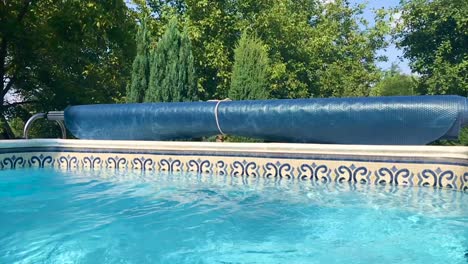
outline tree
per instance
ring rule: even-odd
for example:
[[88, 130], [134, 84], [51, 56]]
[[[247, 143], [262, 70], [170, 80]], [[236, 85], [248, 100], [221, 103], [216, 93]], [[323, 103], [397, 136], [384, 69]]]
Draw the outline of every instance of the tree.
[[143, 102], [145, 94], [148, 88], [149, 79], [150, 71], [150, 55], [149, 51], [150, 45], [150, 32], [148, 32], [147, 23], [147, 18], [145, 17], [141, 20], [136, 37], [137, 49], [137, 53], [132, 66], [132, 73], [130, 85], [127, 88], [127, 92], [126, 101], [129, 103], [139, 103]]
[[342, 96], [360, 96], [367, 95], [371, 87], [379, 78], [379, 70], [375, 63], [383, 59], [375, 53], [386, 45], [385, 36], [389, 29], [388, 22], [385, 18], [383, 13], [377, 14], [378, 20], [374, 27], [367, 26], [366, 21], [360, 18], [364, 5], [353, 6], [342, 0], [325, 2], [323, 1], [288, 1], [282, 0], [266, 1], [239, 0], [242, 14], [239, 29], [250, 28], [257, 32], [268, 48], [271, 67], [270, 90], [272, 98], [292, 98]]
[[309, 97], [313, 94], [317, 95], [319, 88], [317, 84], [317, 68], [320, 63], [315, 59], [320, 55], [311, 47], [316, 47], [316, 39], [314, 25], [311, 24], [311, 20], [317, 15], [319, 10], [317, 3], [313, 1], [286, 1], [282, 0], [272, 1], [260, 1], [257, 3], [254, 1], [244, 0], [242, 5], [240, 5], [243, 19], [238, 22], [240, 31], [247, 28], [257, 32], [259, 36], [264, 42], [268, 49], [269, 53], [271, 73], [268, 82], [270, 85], [270, 96], [274, 98], [300, 98]]
[[[29, 117], [31, 112], [55, 110], [63, 110], [66, 106], [74, 104], [103, 103], [113, 102], [121, 98], [125, 91], [127, 81], [129, 77], [131, 61], [134, 57], [135, 43], [133, 38], [135, 26], [133, 14], [129, 11], [123, 0], [107, 1], [82, 1], [24, 0], [0, 1], [0, 72], [3, 82], [1, 96], [3, 103], [0, 112], [0, 117], [5, 120], [17, 116], [23, 119]], [[8, 122], [3, 122], [4, 131], [12, 131]], [[15, 137], [12, 132], [8, 137]]]
[[215, 98], [226, 98], [229, 90], [232, 67], [234, 45], [238, 37], [238, 29], [236, 23], [238, 19], [236, 12], [238, 1], [224, 0], [219, 0], [215, 1], [207, 0], [184, 0], [177, 11], [184, 19], [188, 28], [188, 33], [192, 39], [194, 56], [197, 63], [198, 88], [204, 100]]
[[468, 21], [466, 17], [468, 10], [468, 2], [461, 0], [405, 0], [397, 11], [401, 13], [401, 18], [397, 34], [398, 45], [404, 49], [404, 56], [409, 59], [412, 70], [420, 75], [418, 89], [421, 94], [456, 94], [468, 97]]
[[360, 17], [363, 11], [364, 5], [353, 6], [349, 5], [347, 1], [338, 0], [331, 3], [326, 4], [314, 22], [315, 26], [315, 34], [318, 39], [315, 50], [316, 62], [320, 62], [320, 65], [316, 65], [318, 73], [318, 82], [319, 91], [317, 95], [323, 97], [364, 96], [368, 95], [373, 85], [378, 82], [380, 75], [380, 70], [375, 63], [386, 59], [377, 55], [377, 51], [387, 45], [385, 38], [386, 34], [390, 31], [389, 22], [386, 18], [386, 13], [381, 10], [376, 12], [376, 25], [370, 28], [367, 21]]
[[231, 87], [229, 91], [229, 98], [235, 100], [242, 100], [265, 99], [269, 97], [268, 86], [268, 55], [263, 43], [259, 38], [248, 36], [247, 32], [244, 31], [234, 52], [234, 63], [231, 82]]
[[193, 101], [198, 99], [197, 83], [196, 72], [194, 62], [194, 57], [192, 51], [192, 47], [190, 39], [188, 33], [188, 29], [186, 26], [181, 33], [181, 35], [178, 66], [179, 66], [178, 78], [179, 80], [177, 89], [176, 93], [176, 97], [181, 98], [178, 100], [188, 101], [186, 100]]
[[146, 102], [171, 102], [192, 101], [197, 99], [197, 85], [195, 75], [194, 60], [191, 49], [191, 43], [185, 28], [182, 33], [178, 30], [177, 19], [173, 17], [170, 21], [165, 32], [153, 53], [150, 70], [150, 80], [149, 87], [144, 98]]
[[393, 64], [390, 70], [385, 72], [382, 79], [377, 83], [370, 93], [371, 96], [397, 96], [412, 95], [416, 95], [416, 82], [414, 77], [407, 75], [401, 73], [397, 65]]
[[375, 63], [383, 58], [376, 55], [377, 50], [385, 46], [385, 36], [389, 28], [389, 23], [383, 19], [383, 15], [378, 13], [379, 21], [370, 28], [360, 17], [364, 6], [352, 6], [343, 0], [339, 0], [324, 4], [320, 1], [299, 0], [295, 1], [281, 0], [222, 0], [218, 1], [200, 0], [161, 0], [149, 2], [155, 14], [155, 19], [163, 23], [169, 15], [176, 14], [184, 19], [191, 37], [199, 75], [198, 87], [205, 99], [226, 97], [229, 90], [233, 65], [235, 44], [241, 33], [245, 30], [258, 33], [258, 37], [264, 42], [270, 61], [270, 73], [268, 82], [270, 86], [270, 96], [274, 98], [291, 98], [367, 95], [372, 87], [379, 79], [379, 70]]

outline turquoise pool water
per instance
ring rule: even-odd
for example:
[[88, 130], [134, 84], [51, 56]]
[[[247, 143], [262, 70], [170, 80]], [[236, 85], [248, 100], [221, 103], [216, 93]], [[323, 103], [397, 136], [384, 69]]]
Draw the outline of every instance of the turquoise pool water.
[[67, 172], [50, 169], [0, 170], [0, 263], [305, 263], [406, 263], [417, 264], [452, 263], [468, 263], [468, 194], [454, 191], [398, 187], [337, 184], [314, 184], [308, 181], [271, 180], [180, 174], [135, 173], [110, 170]]

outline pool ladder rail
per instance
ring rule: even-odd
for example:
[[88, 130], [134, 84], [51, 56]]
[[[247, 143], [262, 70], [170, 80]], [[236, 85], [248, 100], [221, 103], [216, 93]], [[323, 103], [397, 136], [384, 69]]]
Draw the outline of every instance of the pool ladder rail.
[[64, 122], [64, 112], [62, 111], [50, 111], [46, 113], [39, 113], [35, 114], [30, 118], [28, 120], [25, 125], [23, 132], [23, 138], [25, 139], [29, 139], [29, 132], [33, 124], [36, 120], [44, 118], [44, 119], [52, 121], [55, 121], [60, 127], [63, 139], [66, 139], [66, 130]]

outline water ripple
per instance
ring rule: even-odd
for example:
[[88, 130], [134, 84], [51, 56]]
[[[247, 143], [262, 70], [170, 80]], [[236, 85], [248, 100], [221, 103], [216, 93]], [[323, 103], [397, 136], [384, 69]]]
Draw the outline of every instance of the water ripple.
[[309, 181], [275, 181], [259, 179], [248, 184], [237, 178], [210, 175], [138, 173], [114, 170], [65, 172], [46, 169], [4, 171], [0, 171], [0, 263], [243, 263], [466, 263], [465, 254], [468, 248], [468, 195], [460, 192], [425, 188], [338, 184], [313, 184]]

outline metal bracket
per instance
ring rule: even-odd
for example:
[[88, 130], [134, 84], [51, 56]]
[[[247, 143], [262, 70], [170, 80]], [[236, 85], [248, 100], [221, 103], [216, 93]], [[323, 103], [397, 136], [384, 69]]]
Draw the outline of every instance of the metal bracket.
[[51, 121], [54, 121], [60, 126], [63, 140], [64, 139], [66, 139], [66, 130], [63, 120], [64, 122], [64, 112], [62, 111], [50, 111], [52, 112], [42, 113], [38, 113], [29, 118], [25, 125], [23, 133], [23, 137], [26, 139], [30, 139], [29, 138], [28, 134], [34, 122], [39, 119], [44, 118]]

